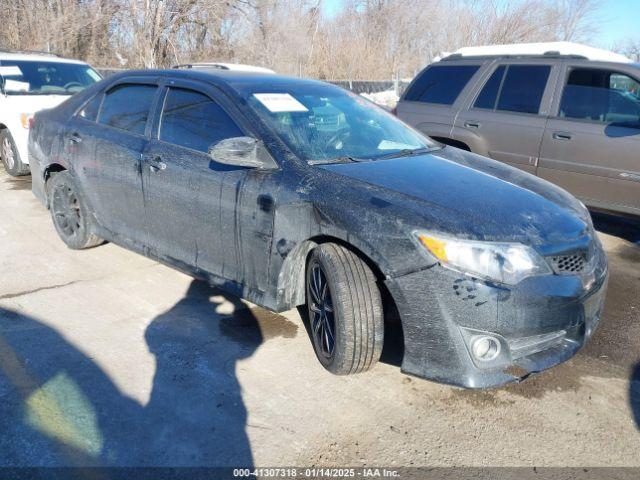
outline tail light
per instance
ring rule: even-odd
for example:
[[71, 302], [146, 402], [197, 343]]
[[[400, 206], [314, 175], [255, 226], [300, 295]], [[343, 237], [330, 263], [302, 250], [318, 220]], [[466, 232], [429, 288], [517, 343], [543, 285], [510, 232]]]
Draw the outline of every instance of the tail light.
[[392, 108], [390, 113], [395, 116], [397, 116], [397, 106], [396, 106]]

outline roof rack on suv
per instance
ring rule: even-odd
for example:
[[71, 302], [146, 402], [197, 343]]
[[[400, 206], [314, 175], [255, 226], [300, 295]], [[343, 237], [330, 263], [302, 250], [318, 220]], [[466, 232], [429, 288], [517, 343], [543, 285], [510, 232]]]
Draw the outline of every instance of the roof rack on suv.
[[57, 53], [44, 51], [28, 50], [24, 50], [8, 49], [0, 47], [0, 53], [19, 54], [25, 54], [40, 55], [47, 56], [62, 57], [62, 55]]
[[460, 53], [453, 53], [441, 59], [440, 61], [447, 61], [465, 59], [479, 59], [502, 58], [561, 58], [589, 60], [585, 55], [569, 54], [562, 54], [557, 51], [549, 51], [542, 54], [501, 54], [469, 55], [464, 55]]
[[443, 54], [443, 60], [456, 60], [468, 58], [478, 59], [513, 58], [537, 58], [574, 59], [620, 63], [628, 63], [632, 61], [623, 55], [586, 45], [569, 42], [542, 42], [538, 43], [527, 43], [463, 47], [449, 54]]
[[188, 64], [181, 64], [175, 65], [170, 68], [175, 69], [182, 69], [203, 68], [217, 68], [223, 70], [228, 70], [229, 68], [222, 65], [218, 63], [190, 63]]

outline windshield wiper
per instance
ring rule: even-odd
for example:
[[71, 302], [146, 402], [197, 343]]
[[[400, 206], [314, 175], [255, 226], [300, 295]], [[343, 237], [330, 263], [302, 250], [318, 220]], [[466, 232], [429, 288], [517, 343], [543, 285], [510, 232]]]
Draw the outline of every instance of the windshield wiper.
[[365, 161], [365, 159], [349, 156], [343, 156], [339, 157], [326, 159], [321, 159], [309, 160], [306, 162], [310, 165], [338, 164], [347, 163], [360, 162]]
[[375, 157], [374, 160], [382, 160], [386, 159], [397, 158], [408, 157], [421, 154], [426, 153], [433, 149], [429, 147], [420, 147], [422, 148], [410, 149], [405, 149], [395, 152], [380, 156]]

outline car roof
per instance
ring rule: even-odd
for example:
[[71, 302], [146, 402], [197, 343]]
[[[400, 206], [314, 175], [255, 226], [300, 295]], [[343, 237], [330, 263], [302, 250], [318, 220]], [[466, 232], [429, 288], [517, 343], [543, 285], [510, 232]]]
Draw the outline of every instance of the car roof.
[[23, 61], [36, 61], [49, 62], [62, 63], [81, 64], [83, 65], [87, 63], [79, 60], [65, 58], [57, 55], [44, 52], [11, 51], [6, 51], [0, 50], [0, 63], [4, 60]]
[[251, 92], [261, 87], [266, 90], [305, 86], [314, 87], [320, 86], [340, 88], [321, 81], [303, 78], [286, 76], [270, 73], [255, 72], [234, 70], [224, 70], [217, 68], [198, 68], [196, 69], [141, 70], [134, 70], [121, 72], [109, 78], [118, 78], [149, 76], [149, 77], [166, 76], [175, 78], [192, 79], [220, 85], [226, 85], [239, 92]]

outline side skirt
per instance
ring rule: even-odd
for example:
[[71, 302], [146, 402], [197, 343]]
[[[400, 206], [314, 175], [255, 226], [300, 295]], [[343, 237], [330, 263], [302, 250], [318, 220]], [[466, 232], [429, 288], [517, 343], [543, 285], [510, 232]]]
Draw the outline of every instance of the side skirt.
[[277, 313], [287, 310], [277, 307], [275, 296], [247, 286], [241, 283], [220, 276], [198, 268], [179, 260], [159, 254], [144, 244], [123, 237], [98, 226], [94, 233], [105, 240], [126, 249], [140, 254], [150, 259], [207, 283], [211, 286], [231, 295], [237, 296], [257, 305]]

